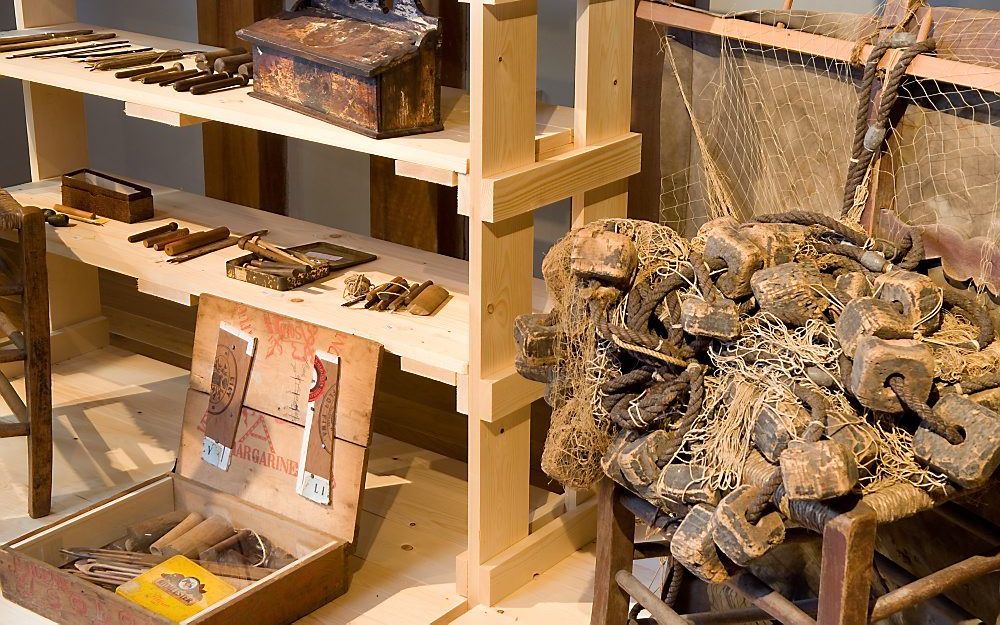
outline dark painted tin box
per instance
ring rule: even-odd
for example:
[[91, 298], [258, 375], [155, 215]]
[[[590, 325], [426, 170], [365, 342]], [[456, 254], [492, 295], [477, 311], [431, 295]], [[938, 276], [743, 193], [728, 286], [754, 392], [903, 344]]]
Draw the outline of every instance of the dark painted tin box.
[[239, 31], [237, 35], [251, 45], [255, 63], [253, 96], [332, 123], [371, 137], [386, 138], [441, 130], [440, 81], [440, 42], [437, 19], [426, 15], [418, 0], [300, 0], [291, 10], [261, 21]]

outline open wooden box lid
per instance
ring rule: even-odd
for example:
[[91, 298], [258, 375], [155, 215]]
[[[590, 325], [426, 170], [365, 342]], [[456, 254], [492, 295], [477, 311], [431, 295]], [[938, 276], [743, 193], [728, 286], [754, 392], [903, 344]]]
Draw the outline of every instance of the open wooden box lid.
[[[372, 429], [371, 420], [375, 388], [382, 347], [377, 343], [216, 297], [201, 296], [190, 379], [176, 473], [343, 540], [354, 542]], [[214, 427], [218, 412], [209, 412], [210, 401], [214, 409], [230, 403], [239, 414], [226, 471], [206, 460], [206, 430]], [[324, 465], [330, 470], [328, 504], [303, 495], [302, 467]], [[256, 341], [241, 411], [239, 401], [243, 385], [239, 371], [245, 371], [249, 357], [237, 352], [238, 366], [219, 341], [238, 336], [241, 348]]]

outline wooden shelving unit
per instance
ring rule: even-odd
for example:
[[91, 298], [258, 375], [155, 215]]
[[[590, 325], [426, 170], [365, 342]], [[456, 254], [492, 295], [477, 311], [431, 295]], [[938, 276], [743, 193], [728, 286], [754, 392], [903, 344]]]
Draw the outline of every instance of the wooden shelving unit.
[[[66, 60], [0, 59], [0, 75], [23, 79], [33, 182], [13, 190], [18, 200], [49, 206], [57, 199], [58, 183], [45, 180], [88, 164], [83, 93], [124, 101], [126, 114], [178, 126], [212, 120], [396, 159], [396, 173], [458, 188], [460, 213], [469, 215], [470, 262], [463, 262], [168, 189], [156, 188], [158, 217], [199, 224], [224, 224], [247, 231], [267, 227], [278, 243], [297, 243], [335, 235], [340, 243], [378, 253], [381, 258], [364, 272], [435, 279], [456, 294], [444, 310], [428, 320], [339, 308], [339, 279], [301, 292], [281, 294], [225, 279], [221, 254], [176, 267], [149, 250], [130, 247], [123, 238], [140, 228], [119, 224], [50, 232], [50, 250], [61, 271], [50, 272], [54, 328], [65, 337], [63, 355], [98, 348], [107, 343], [107, 322], [102, 318], [96, 270], [104, 268], [135, 277], [141, 290], [187, 304], [199, 293], [212, 293], [376, 340], [402, 358], [404, 370], [456, 385], [456, 403], [469, 417], [468, 550], [457, 558], [455, 583], [472, 605], [495, 603], [593, 539], [596, 507], [583, 493], [568, 493], [552, 510], [566, 510], [560, 515], [532, 513], [529, 480], [530, 404], [542, 396], [542, 385], [522, 379], [514, 369], [513, 318], [542, 305], [540, 283], [532, 278], [533, 210], [571, 196], [574, 226], [602, 217], [626, 216], [628, 177], [639, 170], [641, 137], [629, 132], [634, 4], [631, 0], [577, 0], [575, 108], [544, 106], [536, 103], [537, 0], [470, 0], [470, 93], [444, 90], [445, 130], [437, 133], [378, 141], [260, 102], [240, 90], [199, 97], [118, 80]], [[75, 0], [15, 0], [19, 29], [76, 25]], [[188, 50], [204, 46], [118, 31], [132, 42]]]

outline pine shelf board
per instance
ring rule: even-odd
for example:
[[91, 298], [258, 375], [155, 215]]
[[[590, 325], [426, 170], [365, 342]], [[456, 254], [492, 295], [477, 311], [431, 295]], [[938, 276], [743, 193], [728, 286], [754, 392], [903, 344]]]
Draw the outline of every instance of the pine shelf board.
[[[135, 105], [147, 111], [157, 109], [175, 114], [181, 119], [194, 118], [220, 122], [384, 157], [459, 174], [468, 174], [471, 149], [469, 135], [469, 96], [461, 90], [442, 88], [442, 115], [445, 127], [443, 131], [407, 137], [376, 140], [313, 118], [250, 97], [250, 87], [200, 96], [114, 78], [114, 72], [87, 70], [82, 64], [69, 59], [6, 58], [11, 54], [2, 54], [0, 58], [0, 75], [107, 98]], [[574, 111], [570, 108], [539, 103], [537, 110], [536, 143], [546, 151], [572, 143]], [[96, 33], [112, 31], [134, 44], [162, 49], [209, 50], [214, 47], [79, 23], [71, 23], [37, 29], [3, 32], [1, 36], [44, 30], [94, 29]], [[194, 67], [193, 56], [183, 59], [185, 67]]]
[[[46, 227], [48, 251], [136, 279], [141, 291], [177, 300], [206, 293], [236, 301], [246, 302], [297, 319], [380, 342], [392, 354], [439, 369], [466, 376], [469, 362], [469, 337], [468, 262], [161, 186], [149, 185], [154, 191], [155, 218], [135, 225], [112, 221], [102, 226], [78, 223], [66, 228]], [[379, 255], [376, 261], [336, 273], [331, 279], [292, 291], [279, 292], [225, 277], [225, 261], [247, 253], [234, 246], [182, 264], [167, 264], [165, 254], [126, 241], [127, 236], [172, 221], [196, 231], [224, 225], [237, 234], [268, 228], [267, 240], [283, 245], [297, 245], [321, 240]], [[432, 280], [448, 289], [453, 295], [433, 316], [419, 317], [403, 312], [376, 312], [359, 307], [343, 308], [342, 290], [345, 277], [356, 272], [363, 272], [377, 283], [398, 275], [412, 281]], [[49, 207], [62, 201], [59, 180], [46, 180], [8, 189], [21, 204]], [[544, 307], [545, 294], [543, 281], [534, 280], [535, 300], [538, 310]]]

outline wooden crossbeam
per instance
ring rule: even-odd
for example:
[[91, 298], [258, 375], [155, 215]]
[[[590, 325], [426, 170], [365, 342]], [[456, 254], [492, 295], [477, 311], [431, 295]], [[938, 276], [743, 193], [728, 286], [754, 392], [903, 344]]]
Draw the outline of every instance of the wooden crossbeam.
[[[637, 16], [642, 19], [667, 26], [749, 42], [764, 46], [785, 49], [849, 63], [855, 42], [732, 18], [723, 18], [704, 12], [642, 0], [637, 10]], [[1000, 69], [982, 66], [926, 55], [919, 55], [910, 64], [905, 73], [918, 78], [930, 79], [986, 91], [1000, 92]], [[868, 58], [872, 45], [864, 45], [859, 58]]]

